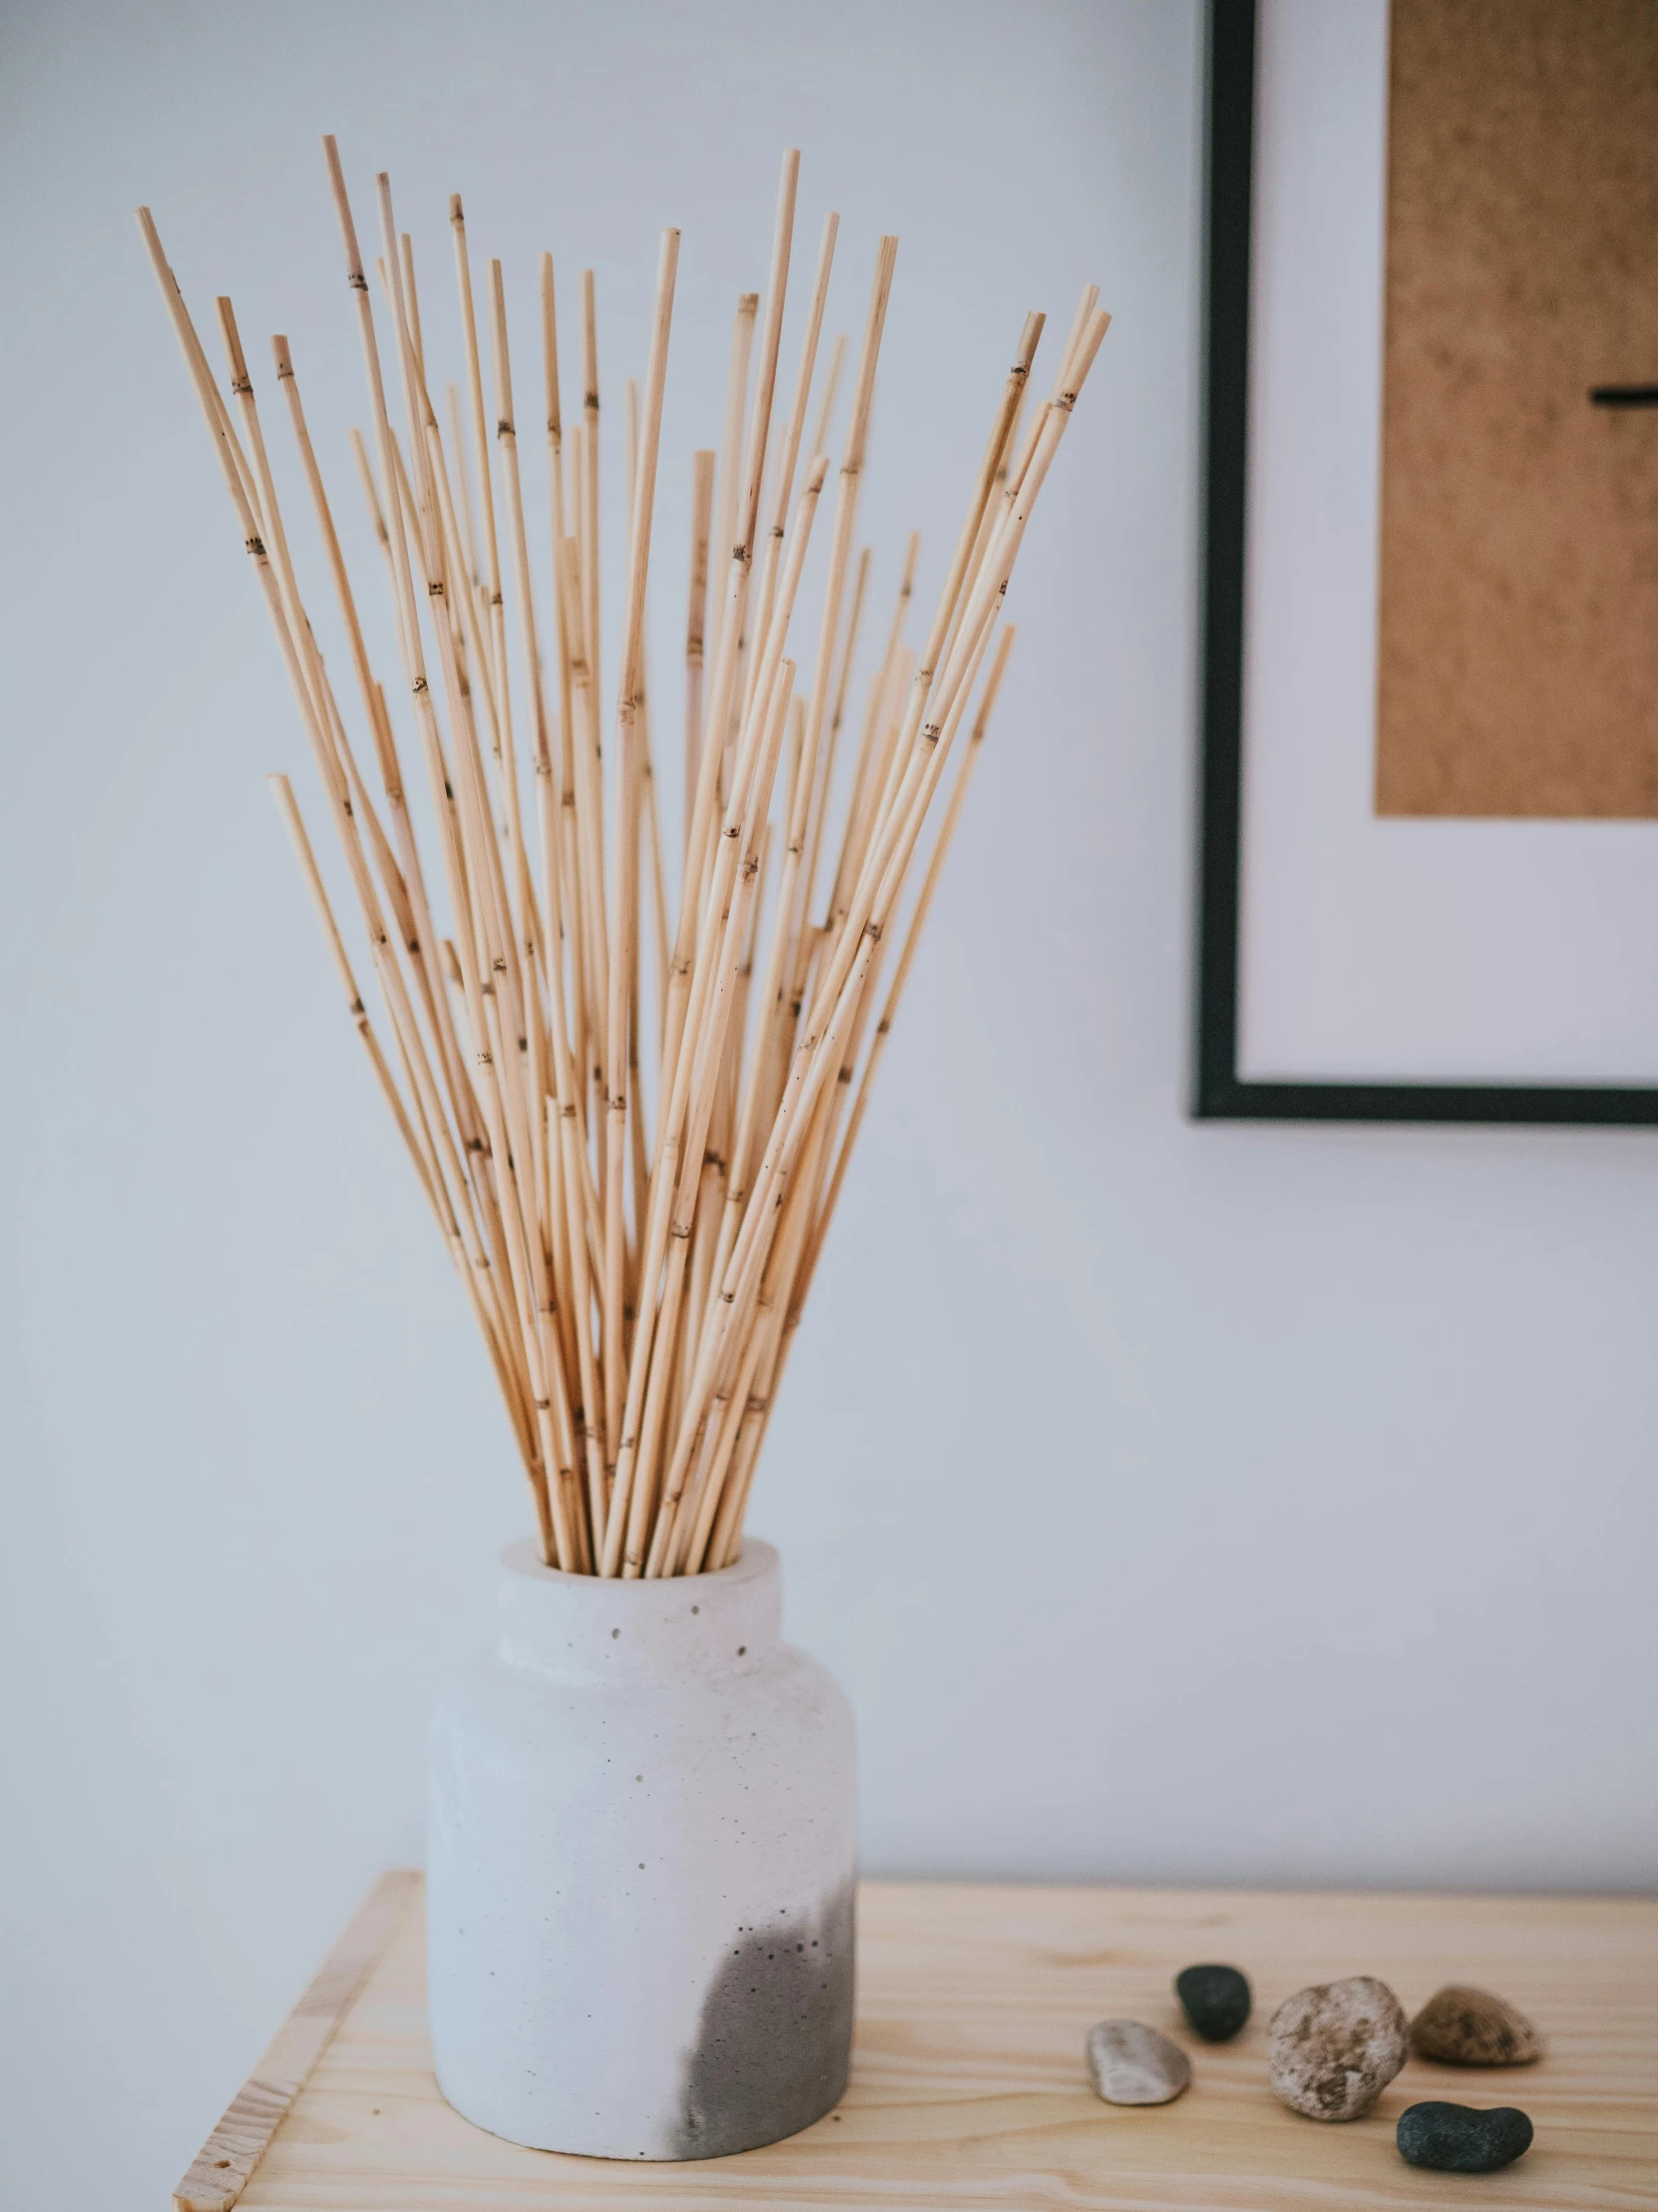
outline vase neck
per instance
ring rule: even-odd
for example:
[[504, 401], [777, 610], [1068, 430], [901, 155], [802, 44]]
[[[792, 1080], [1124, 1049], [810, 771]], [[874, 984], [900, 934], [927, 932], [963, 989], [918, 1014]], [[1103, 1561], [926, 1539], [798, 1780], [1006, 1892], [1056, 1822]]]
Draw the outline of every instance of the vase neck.
[[569, 1574], [543, 1565], [530, 1540], [521, 1540], [502, 1554], [499, 1584], [500, 1656], [509, 1667], [545, 1676], [584, 1681], [659, 1680], [665, 1676], [712, 1675], [749, 1669], [764, 1662], [780, 1642], [780, 1566], [773, 1548], [750, 1538], [736, 1563], [717, 1572], [650, 1580]]

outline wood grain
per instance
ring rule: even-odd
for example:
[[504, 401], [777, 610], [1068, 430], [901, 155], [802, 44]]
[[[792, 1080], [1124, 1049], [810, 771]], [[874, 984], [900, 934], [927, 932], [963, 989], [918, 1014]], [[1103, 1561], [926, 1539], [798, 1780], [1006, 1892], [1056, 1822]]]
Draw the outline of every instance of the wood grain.
[[176, 2212], [225, 2212], [237, 2202], [271, 2140], [364, 1984], [394, 1938], [418, 1925], [412, 1909], [422, 1895], [421, 1877], [403, 1870], [385, 1874], [357, 1913], [173, 2193]]
[[[707, 2164], [641, 2167], [529, 2152], [473, 2129], [441, 2101], [431, 2071], [425, 2028], [422, 1925], [414, 1879], [405, 1876], [399, 1927], [271, 2140], [240, 2201], [248, 2212], [512, 2212], [555, 2206], [590, 2212], [628, 2202], [679, 2212], [723, 2206], [1067, 2208], [1183, 2208], [1187, 2212], [1352, 2212], [1476, 2200], [1484, 2211], [1625, 2212], [1658, 2205], [1658, 1904], [1637, 1901], [1327, 1895], [872, 1884], [861, 1891], [860, 2001], [852, 2086], [839, 2111], [788, 2143]], [[1357, 1972], [1380, 1973], [1412, 2012], [1445, 1981], [1473, 1981], [1512, 1998], [1550, 2037], [1549, 2056], [1538, 2066], [1473, 2074], [1413, 2060], [1366, 2120], [1324, 2127], [1287, 2112], [1266, 2086], [1265, 2023], [1278, 2001], [1305, 1984]], [[1400, 2111], [1422, 2097], [1522, 2105], [1537, 2125], [1534, 2149], [1505, 2173], [1451, 2180], [1405, 2166], [1392, 2141]], [[1195, 2085], [1171, 2107], [1133, 2110], [1104, 2106], [1086, 2085], [1081, 2043], [1091, 2021], [1116, 2013], [1148, 2019], [1192, 2051]], [[1203, 2046], [1180, 2025], [1170, 1987], [1175, 1971], [1202, 1958], [1238, 1962], [1255, 1982], [1256, 2016], [1233, 2045]]]
[[1393, 0], [1391, 42], [1377, 807], [1381, 815], [1585, 818], [1658, 816], [1658, 409], [1591, 406], [1591, 387], [1658, 384], [1658, 8], [1649, 0]]

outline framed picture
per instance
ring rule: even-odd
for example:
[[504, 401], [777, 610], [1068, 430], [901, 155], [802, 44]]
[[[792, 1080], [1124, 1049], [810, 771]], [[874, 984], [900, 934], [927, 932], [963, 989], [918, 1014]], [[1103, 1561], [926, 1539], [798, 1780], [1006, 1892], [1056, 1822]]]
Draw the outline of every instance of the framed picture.
[[1210, 0], [1205, 600], [1195, 1113], [1215, 1117], [1637, 1123], [1658, 1121], [1658, 5], [1629, 0]]

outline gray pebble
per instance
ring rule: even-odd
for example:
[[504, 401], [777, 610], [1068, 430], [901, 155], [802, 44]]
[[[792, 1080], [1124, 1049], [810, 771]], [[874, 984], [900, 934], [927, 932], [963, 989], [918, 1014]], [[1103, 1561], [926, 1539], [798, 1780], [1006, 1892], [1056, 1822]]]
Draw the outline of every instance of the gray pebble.
[[1273, 2090], [1287, 2106], [1317, 2121], [1347, 2121], [1364, 2115], [1404, 2064], [1409, 2053], [1409, 2026], [1403, 2009], [1389, 1986], [1372, 1977], [1355, 1977], [1303, 1990], [1285, 2001], [1274, 2015], [1268, 2030], [1269, 2073]]
[[1529, 2149], [1534, 2134], [1530, 2117], [1516, 2108], [1503, 2107], [1481, 2110], [1447, 2102], [1430, 2101], [1413, 2104], [1401, 2115], [1395, 2137], [1402, 2156], [1413, 2165], [1443, 2171], [1466, 2173], [1491, 2172], [1511, 2163]]
[[1185, 2051], [1149, 2025], [1132, 2019], [1109, 2019], [1094, 2024], [1086, 2039], [1087, 2058], [1095, 2089], [1102, 2099], [1120, 2105], [1149, 2105], [1170, 2102], [1190, 2084], [1191, 2066]]
[[1248, 1979], [1235, 1967], [1219, 1964], [1201, 1964], [1187, 1967], [1175, 1979], [1175, 1992], [1191, 2027], [1207, 2040], [1219, 2042], [1232, 2038], [1245, 2026], [1251, 2012], [1252, 1994]]

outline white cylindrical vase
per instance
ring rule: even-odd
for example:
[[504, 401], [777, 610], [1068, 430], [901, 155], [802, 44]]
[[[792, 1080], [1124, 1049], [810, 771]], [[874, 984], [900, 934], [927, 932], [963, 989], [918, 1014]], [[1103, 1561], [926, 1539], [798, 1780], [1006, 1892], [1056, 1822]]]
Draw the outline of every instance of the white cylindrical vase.
[[429, 2006], [437, 2079], [448, 2101], [477, 2125], [531, 2147], [624, 2159], [698, 2159], [752, 2148], [794, 2133], [829, 2111], [845, 2087], [853, 2016], [855, 1813], [854, 1731], [847, 1702], [825, 1668], [780, 1640], [780, 1562], [771, 1547], [748, 1539], [737, 1563], [716, 1572], [649, 1581], [571, 1575], [544, 1567], [528, 1541], [510, 1548], [500, 1565], [500, 1650], [439, 1707], [433, 1723], [428, 1868]]

